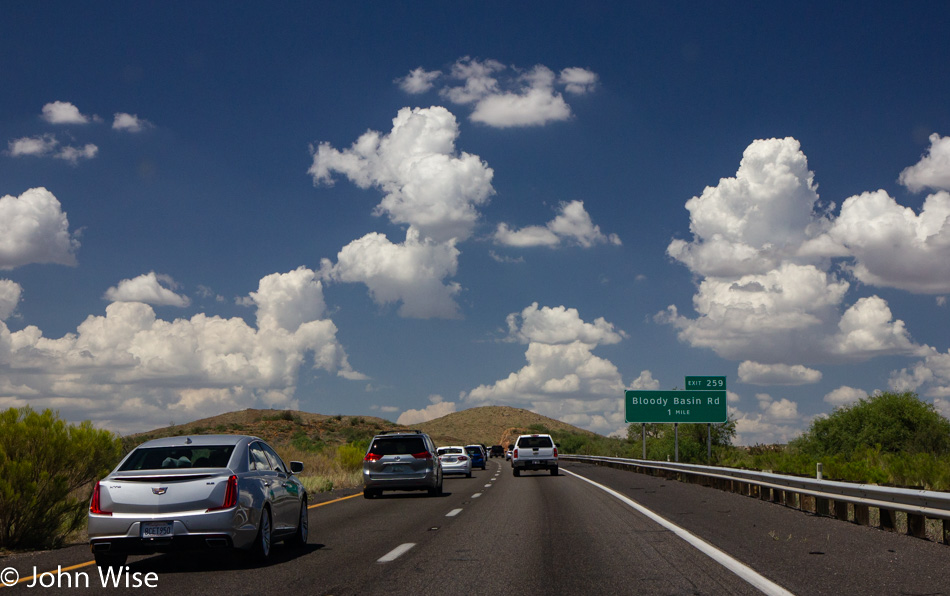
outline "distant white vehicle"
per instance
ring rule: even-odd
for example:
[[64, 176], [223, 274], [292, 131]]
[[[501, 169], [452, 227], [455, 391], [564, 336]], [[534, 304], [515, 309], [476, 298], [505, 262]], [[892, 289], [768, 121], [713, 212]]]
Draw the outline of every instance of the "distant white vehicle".
[[439, 447], [437, 451], [444, 475], [453, 474], [465, 474], [469, 479], [472, 475], [472, 460], [466, 452], [465, 448], [461, 446], [449, 446], [445, 447]]
[[549, 470], [551, 475], [558, 476], [558, 457], [557, 448], [551, 436], [546, 434], [520, 435], [514, 445], [511, 458], [514, 477], [519, 477], [522, 470]]

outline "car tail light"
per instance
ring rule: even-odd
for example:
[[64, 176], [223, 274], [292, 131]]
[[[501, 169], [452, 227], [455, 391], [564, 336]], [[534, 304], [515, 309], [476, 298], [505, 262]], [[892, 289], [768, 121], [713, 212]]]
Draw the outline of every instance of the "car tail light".
[[369, 454], [368, 452], [364, 458], [364, 461], [368, 461], [370, 462], [377, 461], [381, 459], [382, 455], [370, 452]]
[[558, 456], [558, 452], [556, 446], [553, 451], [553, 455], [556, 459]]
[[468, 459], [467, 457], [463, 455], [464, 456], [458, 456], [458, 461], [465, 461]]
[[518, 450], [519, 449], [515, 448], [512, 453], [512, 457], [515, 458], [519, 457], [518, 456]]
[[426, 451], [425, 452], [415, 453], [411, 456], [417, 459], [425, 459], [427, 460], [432, 458], [432, 456], [430, 452]]
[[238, 479], [236, 475], [231, 475], [228, 480], [223, 504], [217, 507], [209, 508], [207, 512], [217, 511], [234, 507], [237, 503], [238, 491]]
[[102, 509], [100, 503], [100, 483], [97, 482], [94, 487], [93, 495], [90, 504], [90, 513], [100, 515], [106, 515], [111, 516], [113, 512]]

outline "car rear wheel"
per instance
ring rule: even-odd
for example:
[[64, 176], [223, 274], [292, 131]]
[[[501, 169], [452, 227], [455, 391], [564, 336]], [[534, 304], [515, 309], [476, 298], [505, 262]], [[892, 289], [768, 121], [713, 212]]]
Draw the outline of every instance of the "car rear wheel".
[[513, 474], [515, 477], [519, 477], [520, 475], [520, 470], [517, 468], [513, 468]]
[[261, 561], [266, 560], [270, 555], [272, 547], [272, 530], [270, 509], [265, 506], [262, 510], [258, 534], [253, 551], [254, 557]]
[[301, 502], [300, 514], [297, 529], [293, 536], [286, 540], [287, 543], [296, 546], [303, 546], [307, 544], [309, 531], [309, 514], [306, 497]]
[[381, 495], [381, 491], [373, 489], [364, 489], [363, 493], [364, 499], [372, 499]]
[[435, 487], [429, 488], [428, 491], [429, 496], [433, 496], [436, 497], [441, 495], [443, 491], [443, 486], [441, 482], [440, 484]]
[[554, 467], [550, 469], [550, 474], [553, 476], [557, 476], [559, 472], [558, 471], [558, 467]]

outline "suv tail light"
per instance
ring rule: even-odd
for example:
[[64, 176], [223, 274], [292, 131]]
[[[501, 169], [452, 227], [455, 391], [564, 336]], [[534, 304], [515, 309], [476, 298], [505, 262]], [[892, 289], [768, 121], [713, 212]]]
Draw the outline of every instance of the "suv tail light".
[[558, 452], [556, 446], [553, 451], [553, 455], [556, 459], [558, 456]]
[[417, 459], [432, 459], [432, 455], [430, 452], [426, 451], [425, 452], [415, 453], [411, 456]]
[[382, 457], [382, 455], [370, 452], [366, 454], [363, 461], [367, 461], [371, 462], [380, 460]]
[[97, 482], [95, 485], [89, 508], [90, 513], [100, 515], [106, 515], [111, 516], [113, 512], [102, 509], [100, 503], [100, 483]]
[[228, 480], [223, 504], [220, 506], [207, 509], [208, 512], [216, 511], [226, 509], [236, 506], [238, 493], [238, 479], [236, 475], [231, 475]]
[[512, 457], [515, 458], [519, 457], [518, 456], [518, 450], [519, 449], [515, 448], [512, 453]]

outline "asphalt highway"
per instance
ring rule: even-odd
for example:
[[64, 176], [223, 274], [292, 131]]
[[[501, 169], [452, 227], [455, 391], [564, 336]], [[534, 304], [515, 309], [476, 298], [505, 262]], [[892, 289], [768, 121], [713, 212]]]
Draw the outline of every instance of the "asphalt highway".
[[384, 493], [382, 498], [367, 500], [360, 495], [316, 495], [310, 513], [310, 540], [305, 549], [276, 545], [271, 561], [259, 566], [234, 553], [200, 553], [132, 557], [125, 576], [109, 578], [105, 587], [85, 545], [0, 558], [6, 581], [12, 568], [23, 582], [0, 589], [0, 593], [115, 593], [264, 595], [429, 594], [437, 595], [566, 594], [949, 594], [950, 550], [948, 546], [809, 515], [739, 495], [614, 469], [562, 461], [560, 476], [537, 471], [513, 478], [508, 462], [490, 458], [486, 471], [476, 470], [472, 478], [446, 477], [444, 496], [431, 498], [422, 493]]

